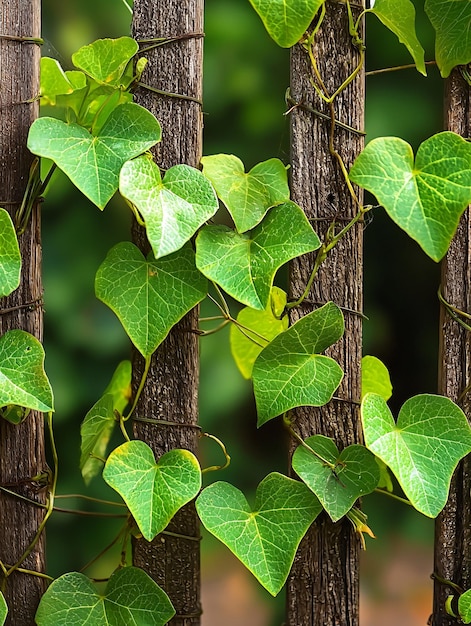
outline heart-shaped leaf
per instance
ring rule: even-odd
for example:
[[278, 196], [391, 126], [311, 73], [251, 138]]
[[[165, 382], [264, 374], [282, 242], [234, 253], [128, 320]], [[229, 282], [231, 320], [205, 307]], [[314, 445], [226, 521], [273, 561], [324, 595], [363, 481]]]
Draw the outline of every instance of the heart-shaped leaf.
[[329, 402], [342, 379], [344, 373], [336, 361], [320, 353], [340, 339], [344, 331], [344, 320], [340, 310], [334, 303], [330, 302], [300, 319], [290, 328], [276, 337], [260, 354], [255, 362], [252, 373], [258, 418], [258, 426], [295, 407], [302, 406], [321, 406]]
[[435, 55], [442, 77], [448, 77], [452, 69], [459, 65], [465, 65], [471, 62], [471, 30], [468, 26], [471, 22], [471, 3], [467, 0], [425, 0], [425, 11], [431, 22], [436, 32]]
[[100, 593], [88, 577], [78, 572], [66, 573], [53, 582], [42, 597], [36, 615], [36, 625], [41, 626], [71, 626], [71, 624], [97, 626], [121, 626], [126, 623], [135, 626], [164, 626], [175, 615], [175, 611], [167, 595], [143, 570], [135, 567], [125, 567], [113, 573], [107, 585], [105, 593]]
[[384, 399], [376, 394], [367, 394], [363, 400], [361, 409], [366, 446], [389, 466], [414, 507], [425, 515], [432, 517], [437, 516], [446, 503], [452, 475], [460, 459], [471, 452], [471, 430], [464, 414], [459, 407], [447, 398], [428, 394], [418, 395], [406, 401], [401, 409], [396, 424]]
[[233, 552], [236, 556], [268, 591], [274, 596], [278, 594], [285, 582], [291, 567], [298, 546], [303, 536], [322, 509], [318, 500], [304, 484], [277, 473], [270, 473], [257, 487], [254, 510], [251, 509], [243, 493], [233, 486], [225, 482], [217, 482], [204, 489], [198, 497], [196, 503], [197, 511], [204, 526]]
[[385, 365], [376, 357], [367, 355], [362, 358], [361, 365], [361, 371], [362, 375], [361, 382], [361, 395], [362, 399], [367, 393], [375, 393], [382, 396], [387, 402], [392, 394], [392, 385], [390, 379], [389, 372]]
[[4, 597], [2, 592], [0, 592], [0, 626], [2, 626], [5, 622], [8, 612], [8, 608]]
[[[116, 86], [117, 87], [121, 85], [123, 75], [129, 62], [138, 51], [139, 47], [136, 41], [129, 37], [122, 37], [117, 39], [99, 39], [88, 45], [84, 46], [72, 55], [72, 60], [73, 64], [99, 83]], [[125, 84], [122, 86], [126, 87], [129, 85]]]
[[165, 528], [178, 510], [196, 496], [201, 488], [201, 472], [197, 459], [190, 451], [174, 449], [166, 453], [156, 462], [151, 448], [141, 440], [134, 440], [121, 445], [109, 455], [103, 473], [104, 480], [121, 495], [134, 518], [144, 538], [150, 541]]
[[261, 311], [246, 307], [241, 310], [237, 317], [237, 324], [232, 324], [230, 331], [230, 344], [233, 357], [240, 371], [245, 378], [249, 379], [252, 374], [253, 364], [263, 348], [275, 337], [288, 328], [289, 321], [287, 314], [283, 314], [287, 301], [287, 294], [277, 287], [272, 287], [269, 302], [265, 310]]
[[53, 160], [57, 165], [86, 196], [102, 210], [118, 188], [120, 170], [125, 161], [146, 151], [160, 140], [161, 133], [159, 123], [151, 113], [144, 108], [134, 103], [125, 103], [114, 109], [97, 135], [93, 135], [77, 124], [68, 124], [58, 119], [46, 117], [35, 120], [30, 129], [28, 139], [28, 147], [32, 153]]
[[148, 238], [156, 259], [176, 251], [182, 247], [206, 221], [212, 217], [218, 209], [218, 200], [210, 183], [200, 171], [187, 165], [177, 165], [169, 169], [162, 180], [158, 166], [150, 159], [144, 156], [125, 163], [120, 174], [120, 193], [135, 205], [144, 219]]
[[323, 4], [324, 0], [249, 0], [260, 17], [267, 31], [274, 41], [281, 47], [287, 48], [295, 45], [301, 38], [313, 20], [317, 12]]
[[220, 154], [201, 158], [203, 173], [211, 182], [221, 200], [225, 205], [232, 217], [238, 232], [242, 233], [252, 229], [262, 220], [268, 209], [278, 204], [289, 201], [290, 195], [287, 177], [287, 169], [279, 159], [274, 158], [258, 164], [246, 174], [242, 161], [233, 155]]
[[20, 281], [21, 267], [21, 256], [14, 226], [8, 212], [0, 207], [0, 297], [6, 296], [13, 292], [19, 285]]
[[410, 0], [376, 0], [373, 8], [368, 10], [376, 15], [382, 23], [398, 37], [399, 41], [405, 45], [410, 53], [419, 72], [426, 76], [426, 69], [424, 59], [424, 51], [417, 37], [415, 29], [415, 10], [414, 6]]
[[471, 589], [469, 589], [461, 594], [458, 599], [458, 609], [460, 618], [462, 623], [467, 624], [471, 624]]
[[20, 330], [12, 330], [0, 337], [0, 407], [12, 404], [43, 412], [53, 411], [53, 396], [51, 386], [44, 370], [44, 351], [40, 342], [27, 332]]
[[319, 248], [320, 242], [301, 209], [295, 203], [289, 202], [273, 208], [256, 228], [248, 233], [240, 234], [225, 226], [217, 225], [206, 226], [199, 233], [196, 242], [196, 265], [203, 274], [219, 285], [229, 294], [242, 303], [255, 309], [264, 310], [268, 303], [271, 289], [276, 271], [292, 258]]
[[401, 139], [392, 137], [373, 139], [357, 158], [350, 172], [351, 180], [374, 194], [393, 220], [413, 238], [433, 260], [438, 261], [445, 255], [463, 212], [471, 201], [471, 144], [455, 133], [445, 132], [432, 136], [420, 145], [415, 159], [410, 145]]
[[138, 248], [129, 242], [122, 242], [112, 248], [96, 274], [95, 285], [96, 296], [111, 308], [119, 319], [131, 340], [144, 357], [150, 356], [165, 338], [172, 327], [190, 310], [207, 295], [207, 282], [194, 265], [194, 254], [189, 244], [175, 253], [155, 261], [151, 252], [146, 260]]
[[332, 439], [321, 435], [315, 435], [305, 440], [305, 445], [314, 451], [317, 455], [301, 445], [295, 450], [292, 460], [292, 467], [299, 476], [316, 495], [334, 523], [347, 513], [358, 498], [372, 492], [378, 485], [380, 474], [374, 455], [363, 446], [354, 444], [347, 447], [340, 453]]

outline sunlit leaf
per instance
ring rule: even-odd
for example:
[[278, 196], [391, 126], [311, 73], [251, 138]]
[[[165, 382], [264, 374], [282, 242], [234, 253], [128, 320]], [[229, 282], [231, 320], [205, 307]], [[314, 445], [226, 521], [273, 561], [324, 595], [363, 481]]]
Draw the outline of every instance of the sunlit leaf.
[[376, 357], [367, 355], [362, 358], [361, 367], [362, 374], [361, 393], [362, 398], [368, 393], [375, 393], [382, 396], [387, 402], [392, 394], [392, 385], [390, 379], [389, 372], [385, 365]]
[[129, 37], [122, 37], [117, 39], [99, 39], [88, 45], [84, 46], [72, 55], [72, 61], [75, 66], [83, 71], [99, 83], [108, 84], [118, 86], [122, 84], [122, 78], [128, 64], [137, 52], [139, 48], [138, 43], [133, 39]]
[[21, 266], [21, 256], [14, 226], [8, 212], [0, 207], [0, 297], [6, 296], [13, 292], [20, 284]]

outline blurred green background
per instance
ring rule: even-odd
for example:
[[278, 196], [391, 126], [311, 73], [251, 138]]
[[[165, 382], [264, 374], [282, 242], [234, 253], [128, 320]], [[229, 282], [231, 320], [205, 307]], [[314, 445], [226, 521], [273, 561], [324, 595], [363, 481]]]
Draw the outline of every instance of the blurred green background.
[[[110, 498], [114, 495], [97, 480], [85, 489], [78, 468], [81, 420], [100, 395], [119, 361], [129, 357], [130, 347], [123, 330], [111, 312], [94, 298], [94, 274], [111, 246], [129, 237], [129, 212], [117, 198], [102, 213], [77, 192], [61, 173], [56, 174], [43, 206], [43, 220], [46, 368], [57, 398], [55, 421], [60, 458], [59, 493], [78, 493]], [[284, 100], [288, 79], [289, 52], [278, 48], [269, 38], [247, 0], [206, 0], [204, 96], [204, 154], [234, 153], [249, 167], [272, 156], [289, 163], [289, 132]], [[439, 268], [378, 209], [365, 230], [365, 300], [364, 353], [380, 357], [390, 369], [395, 392], [390, 405], [396, 413], [406, 399], [415, 393], [436, 392]], [[374, 495], [365, 499], [364, 506], [378, 540], [369, 540], [364, 562], [362, 626], [400, 622], [404, 626], [425, 623], [430, 604], [433, 522]], [[201, 340], [201, 378], [200, 403], [202, 427], [225, 441], [233, 462], [221, 477], [250, 493], [262, 477], [274, 469], [286, 471], [285, 439], [278, 424], [271, 422], [256, 432], [251, 386], [238, 373], [230, 356], [227, 333], [222, 332]], [[367, 78], [366, 127], [368, 141], [377, 136], [398, 135], [414, 146], [442, 128], [442, 83], [434, 66], [426, 79], [412, 69]], [[206, 536], [203, 545], [205, 626], [276, 626], [282, 622], [283, 593], [276, 601], [263, 591], [224, 549]], [[77, 48], [98, 38], [129, 34], [130, 15], [121, 0], [43, 0], [44, 54], [59, 58], [65, 68], [70, 67], [70, 56]], [[48, 532], [49, 573], [54, 576], [83, 566], [114, 538], [121, 521], [76, 516], [54, 513]], [[367, 70], [411, 63], [406, 49], [372, 15], [367, 18]], [[419, 36], [426, 50], [426, 60], [433, 59], [433, 31], [417, 2]], [[95, 576], [108, 576], [117, 554], [112, 554], [86, 572]], [[420, 563], [417, 592], [404, 572]], [[413, 563], [407, 561], [392, 572], [401, 551], [413, 558]], [[202, 454], [217, 463], [217, 453], [206, 443]], [[90, 505], [74, 498], [63, 505], [90, 509]], [[408, 589], [402, 605], [400, 587], [406, 579]], [[389, 623], [384, 606], [395, 611]], [[420, 598], [422, 614], [415, 614]]]

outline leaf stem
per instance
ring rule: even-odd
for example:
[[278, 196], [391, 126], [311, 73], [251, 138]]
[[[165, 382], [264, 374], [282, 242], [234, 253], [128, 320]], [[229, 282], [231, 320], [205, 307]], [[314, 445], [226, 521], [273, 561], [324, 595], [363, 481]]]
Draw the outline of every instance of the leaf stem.
[[413, 507], [413, 504], [407, 499], [390, 492], [386, 490], [384, 490], [380, 488], [376, 488], [374, 491], [383, 495], [387, 496], [403, 503], [404, 504], [408, 505]]
[[[145, 385], [148, 373], [150, 368], [152, 355], [150, 355], [145, 357], [145, 361], [144, 370], [132, 405], [127, 415], [120, 420], [120, 424], [122, 431], [123, 429], [122, 422], [128, 421], [135, 409], [139, 400], [141, 394]], [[125, 436], [129, 442], [129, 439], [126, 432]]]

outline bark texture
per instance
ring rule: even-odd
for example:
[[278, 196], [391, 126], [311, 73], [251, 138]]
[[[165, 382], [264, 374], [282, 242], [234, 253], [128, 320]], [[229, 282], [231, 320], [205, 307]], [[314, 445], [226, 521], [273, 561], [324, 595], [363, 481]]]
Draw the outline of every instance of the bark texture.
[[[193, 331], [198, 326], [198, 310], [194, 308], [172, 331], [153, 357], [146, 385], [137, 408], [136, 415], [168, 421], [169, 425], [156, 425], [134, 422], [134, 436], [147, 442], [158, 457], [171, 449], [182, 448], [197, 453], [198, 431], [198, 407], [197, 396], [199, 369], [198, 338]], [[141, 81], [166, 92], [186, 95], [200, 100], [202, 95], [203, 0], [134, 0], [133, 36], [137, 39], [194, 35], [167, 44], [144, 54], [150, 61]], [[169, 623], [176, 626], [192, 626], [200, 623], [199, 587], [200, 583], [199, 524], [194, 505], [190, 503], [175, 516], [167, 530], [173, 532], [176, 536], [163, 533], [150, 543], [140, 539], [134, 543], [134, 563], [144, 569], [169, 595], [177, 614]], [[175, 97], [161, 96], [140, 88], [136, 95], [136, 101], [151, 111], [162, 124], [162, 140], [154, 152], [157, 164], [165, 170], [179, 162], [197, 166], [201, 157], [202, 135], [202, 112], [200, 103]], [[145, 233], [136, 226], [133, 230], [133, 241], [147, 254], [149, 247]], [[134, 353], [135, 389], [142, 372], [143, 362], [139, 354]]]
[[[39, 94], [39, 66], [40, 50], [37, 44], [8, 39], [2, 36], [25, 37], [40, 37], [40, 0], [7, 0], [0, 14], [0, 166], [0, 205], [14, 216], [22, 200], [28, 178], [32, 157], [26, 147], [28, 130], [38, 113], [38, 101], [28, 102]], [[11, 485], [11, 489], [30, 499], [45, 502], [45, 492], [38, 492], [28, 479], [46, 469], [42, 414], [32, 412], [21, 425], [15, 426], [0, 418], [0, 485]], [[42, 339], [42, 301], [40, 229], [39, 210], [35, 206], [28, 229], [19, 239], [23, 268], [20, 288], [0, 303], [0, 335], [12, 329], [23, 329]], [[31, 542], [43, 517], [43, 510], [24, 501], [0, 492], [0, 561], [6, 566], [15, 564]], [[6, 581], [0, 572], [0, 581], [9, 609], [6, 625], [11, 626], [28, 626], [34, 624], [34, 616], [40, 597], [45, 589], [45, 581], [40, 578], [15, 572]], [[24, 568], [43, 573], [45, 566], [44, 541], [42, 537], [28, 557], [20, 565]]]
[[[459, 465], [453, 477], [448, 502], [435, 524], [435, 556], [434, 571], [440, 578], [452, 581], [466, 589], [471, 588], [471, 511], [469, 504], [471, 485], [471, 460], [468, 456]], [[447, 396], [459, 404], [469, 418], [471, 409], [471, 350], [468, 331], [456, 322], [442, 306], [440, 316], [440, 352], [439, 393]], [[457, 231], [442, 265], [441, 288], [445, 300], [462, 311], [471, 313], [471, 223], [468, 209], [463, 216]], [[446, 82], [445, 107], [445, 128], [468, 138], [471, 132], [471, 102], [470, 87], [456, 69]], [[452, 626], [457, 621], [445, 612], [445, 601], [448, 595], [457, 595], [451, 588], [436, 580], [434, 586], [434, 601], [433, 626]]]
[[[344, 308], [345, 336], [326, 353], [337, 361], [346, 374], [336, 394], [340, 398], [319, 409], [301, 408], [294, 411], [294, 428], [305, 438], [314, 434], [322, 434], [333, 438], [340, 449], [360, 440], [359, 413], [358, 403], [361, 387], [361, 324], [362, 294], [362, 224], [356, 224], [332, 251], [321, 268], [307, 301], [293, 311], [292, 322], [330, 300]], [[314, 524], [300, 545], [288, 582], [287, 626], [356, 626], [358, 622], [358, 559], [359, 541], [349, 521], [344, 519], [334, 525], [323, 513]], [[292, 199], [302, 207], [321, 239], [333, 221], [337, 223], [337, 231], [344, 227], [359, 210], [349, 193], [338, 163], [329, 150], [330, 122], [299, 106], [291, 111], [291, 153]], [[346, 5], [328, 2], [326, 15], [316, 38], [314, 54], [326, 88], [331, 95], [354, 70], [360, 57], [349, 36]], [[329, 109], [315, 93], [310, 82], [312, 72], [306, 52], [300, 45], [293, 47], [291, 62], [291, 95], [294, 101], [330, 115]], [[364, 81], [362, 72], [335, 100], [335, 119], [358, 129], [363, 128]], [[303, 293], [313, 267], [315, 254], [303, 256], [290, 264], [290, 297], [297, 298]], [[337, 126], [335, 130], [335, 147], [348, 168], [363, 147], [363, 137]], [[290, 453], [296, 446], [294, 441]]]

